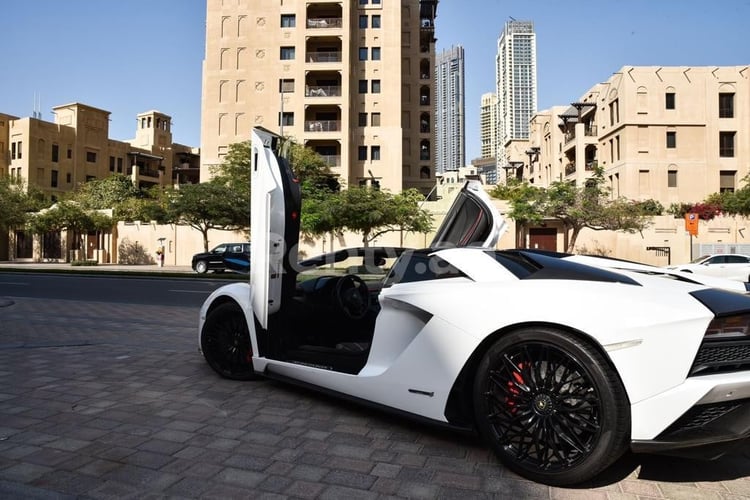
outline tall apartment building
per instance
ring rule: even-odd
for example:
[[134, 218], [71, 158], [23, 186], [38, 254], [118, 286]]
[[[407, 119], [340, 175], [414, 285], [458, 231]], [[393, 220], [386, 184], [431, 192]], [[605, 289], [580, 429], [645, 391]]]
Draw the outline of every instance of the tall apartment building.
[[477, 169], [478, 173], [482, 174], [488, 184], [496, 184], [498, 180], [497, 139], [497, 102], [495, 93], [486, 93], [481, 96], [480, 104], [479, 123], [480, 157], [471, 160], [472, 165]]
[[555, 180], [564, 179], [580, 182], [592, 174], [595, 165], [601, 166], [614, 195], [635, 199], [656, 199], [666, 206], [672, 203], [701, 201], [711, 193], [736, 190], [750, 170], [750, 83], [750, 66], [710, 67], [642, 67], [624, 66], [604, 82], [591, 87], [579, 100], [570, 105], [537, 113], [532, 122], [531, 144], [540, 148], [539, 168], [526, 176], [542, 187]]
[[536, 38], [533, 22], [512, 20], [506, 22], [497, 44], [496, 67], [496, 87], [498, 132], [497, 147], [501, 153], [510, 141], [527, 139], [529, 135], [529, 121], [536, 111], [537, 102]]
[[434, 26], [438, 0], [403, 0], [399, 2], [368, 0], [345, 2], [326, 0], [207, 0], [206, 47], [203, 75], [201, 136], [201, 180], [210, 177], [210, 167], [221, 162], [230, 144], [249, 140], [251, 127], [260, 126], [279, 132], [316, 151], [323, 156], [344, 184], [357, 185], [378, 181], [381, 186], [396, 192], [413, 186], [428, 194], [434, 182], [433, 135], [434, 119]]
[[480, 158], [495, 158], [497, 154], [497, 101], [495, 93], [486, 93], [481, 96], [479, 117], [480, 123], [479, 137], [480, 141]]
[[436, 91], [435, 106], [435, 151], [436, 173], [441, 174], [450, 171], [456, 171], [460, 168], [465, 167], [465, 92], [464, 49], [459, 45], [443, 51], [436, 56], [435, 87]]

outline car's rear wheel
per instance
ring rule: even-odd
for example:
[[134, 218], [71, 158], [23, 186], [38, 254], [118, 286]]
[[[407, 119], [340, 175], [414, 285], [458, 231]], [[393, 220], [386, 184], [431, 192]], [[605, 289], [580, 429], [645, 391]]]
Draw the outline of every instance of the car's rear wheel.
[[507, 467], [532, 480], [552, 485], [567, 485], [587, 481], [616, 461], [627, 450], [630, 427], [630, 416], [628, 400], [621, 382], [603, 355], [585, 342], [559, 330], [539, 327], [523, 329], [503, 335], [492, 345], [479, 364], [473, 392], [475, 412], [480, 433]]
[[209, 312], [201, 332], [201, 349], [207, 362], [217, 373], [226, 378], [236, 380], [250, 380], [256, 378], [252, 362], [253, 351], [249, 331], [245, 317], [239, 306], [233, 303], [224, 303]]
[[208, 268], [207, 263], [204, 261], [197, 261], [195, 265], [195, 271], [200, 274], [203, 274], [207, 272]]

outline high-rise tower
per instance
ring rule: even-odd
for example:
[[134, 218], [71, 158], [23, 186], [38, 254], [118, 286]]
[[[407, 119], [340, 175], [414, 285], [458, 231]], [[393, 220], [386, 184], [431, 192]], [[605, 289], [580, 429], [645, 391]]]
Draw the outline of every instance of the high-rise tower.
[[536, 38], [532, 22], [512, 20], [505, 23], [504, 29], [499, 38], [496, 59], [496, 93], [498, 105], [497, 117], [498, 123], [498, 137], [497, 148], [500, 153], [510, 140], [526, 140], [529, 135], [529, 122], [536, 110], [537, 104]]
[[465, 127], [464, 118], [465, 114], [464, 49], [460, 45], [443, 51], [436, 58], [435, 86], [436, 90], [436, 104], [435, 108], [436, 130], [435, 138], [436, 144], [436, 172], [440, 174], [447, 171], [456, 170], [465, 166]]

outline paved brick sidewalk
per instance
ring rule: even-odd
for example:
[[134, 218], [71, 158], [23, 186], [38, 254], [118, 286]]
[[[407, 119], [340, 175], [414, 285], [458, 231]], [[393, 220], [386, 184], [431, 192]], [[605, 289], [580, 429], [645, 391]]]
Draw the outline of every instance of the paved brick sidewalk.
[[196, 350], [196, 312], [193, 308], [103, 304], [15, 299], [15, 304], [0, 308], [0, 498], [305, 498], [338, 499], [414, 498], [603, 499], [750, 499], [750, 452], [746, 451], [716, 462], [695, 462], [665, 458], [627, 456], [595, 484], [581, 489], [552, 488], [525, 481], [503, 469], [477, 439], [433, 429], [299, 389], [269, 381], [242, 383], [220, 379], [206, 365]]

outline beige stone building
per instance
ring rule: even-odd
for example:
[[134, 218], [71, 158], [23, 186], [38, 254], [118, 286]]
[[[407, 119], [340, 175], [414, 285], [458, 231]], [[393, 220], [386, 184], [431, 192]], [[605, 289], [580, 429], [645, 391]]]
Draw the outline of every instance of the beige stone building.
[[209, 179], [211, 166], [220, 163], [232, 143], [249, 140], [251, 127], [261, 126], [291, 137], [325, 157], [344, 185], [368, 184], [377, 179], [382, 187], [396, 192], [413, 186], [427, 194], [434, 186], [434, 66], [434, 27], [438, 0], [405, 0], [394, 2], [375, 0], [342, 1], [320, 0], [286, 0], [282, 2], [259, 0], [207, 0], [206, 49], [203, 73], [201, 136], [201, 180]]
[[[642, 67], [624, 66], [607, 80], [590, 88], [577, 102], [537, 112], [531, 121], [530, 141], [510, 143], [505, 151], [507, 166], [535, 185], [546, 186], [557, 180], [568, 180], [580, 183], [592, 174], [596, 165], [601, 166], [613, 195], [636, 200], [656, 199], [666, 207], [673, 203], [702, 201], [711, 193], [736, 190], [750, 170], [750, 66], [714, 67]], [[671, 247], [673, 261], [689, 260], [692, 244], [742, 245], [749, 242], [743, 223], [732, 218], [720, 218], [710, 223], [700, 223], [705, 227], [694, 240], [686, 236], [682, 221], [665, 216], [656, 218], [652, 227], [642, 235], [618, 235], [590, 232], [582, 234], [581, 244], [590, 249], [601, 244], [618, 257], [661, 263], [646, 247]], [[533, 231], [545, 232], [547, 244], [564, 250], [564, 236], [552, 224], [546, 228], [531, 228], [518, 239], [520, 244], [531, 246], [542, 244]]]
[[[172, 142], [171, 117], [158, 111], [148, 111], [138, 115], [134, 139], [120, 141], [109, 138], [109, 111], [80, 103], [72, 103], [53, 107], [54, 122], [45, 121], [36, 117], [21, 118], [0, 113], [0, 150], [4, 152], [0, 161], [0, 175], [7, 175], [39, 190], [50, 200], [55, 201], [82, 183], [95, 179], [102, 179], [116, 173], [129, 176], [137, 187], [146, 188], [156, 185], [164, 187], [179, 183], [198, 182], [200, 149]], [[15, 230], [0, 247], [0, 260], [13, 259], [68, 259], [66, 244], [65, 236], [36, 243], [21, 230]], [[100, 258], [104, 262], [116, 261], [116, 252], [110, 235], [90, 235], [86, 258]]]
[[541, 111], [534, 116], [529, 146], [539, 147], [539, 158], [525, 164], [524, 177], [537, 184], [544, 185], [559, 179], [581, 181], [590, 175], [595, 164], [602, 166], [615, 195], [641, 200], [653, 198], [666, 205], [682, 201], [700, 201], [711, 193], [738, 188], [743, 177], [750, 172], [750, 76], [749, 66], [717, 67], [640, 67], [624, 66], [605, 82], [595, 85], [570, 106]]

